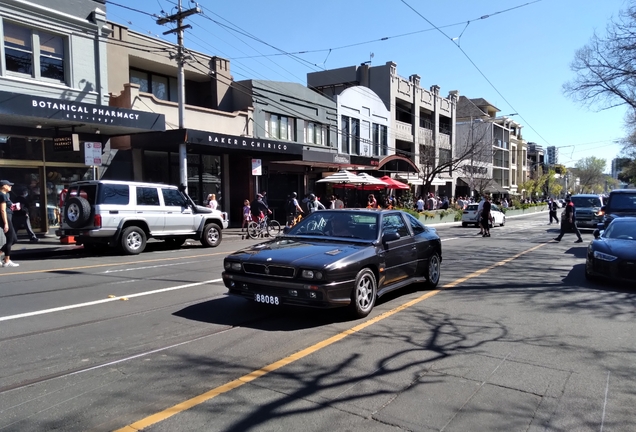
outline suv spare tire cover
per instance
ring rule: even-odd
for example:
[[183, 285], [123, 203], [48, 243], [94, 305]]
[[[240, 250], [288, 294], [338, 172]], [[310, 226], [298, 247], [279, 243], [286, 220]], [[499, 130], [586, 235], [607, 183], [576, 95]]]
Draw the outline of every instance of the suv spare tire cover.
[[64, 221], [72, 228], [80, 228], [86, 225], [90, 217], [91, 211], [91, 205], [85, 198], [79, 197], [72, 197], [68, 199], [64, 208]]

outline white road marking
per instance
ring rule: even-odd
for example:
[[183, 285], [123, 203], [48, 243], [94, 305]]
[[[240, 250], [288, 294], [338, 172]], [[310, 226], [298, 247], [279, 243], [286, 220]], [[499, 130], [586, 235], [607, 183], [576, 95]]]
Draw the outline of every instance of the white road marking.
[[105, 274], [132, 271], [139, 270], [152, 269], [164, 267], [174, 266], [187, 264], [205, 262], [204, 260], [199, 260], [197, 261], [191, 261], [179, 263], [161, 264], [160, 265], [148, 266], [133, 268], [124, 269], [108, 270], [101, 273]]
[[110, 298], [93, 301], [54, 308], [36, 311], [20, 314], [2, 317], [0, 317], [0, 322], [5, 321], [34, 316], [46, 314], [73, 309], [117, 301], [125, 298], [129, 299], [144, 296], [162, 293], [170, 291], [182, 289], [219, 282], [223, 279], [217, 279], [194, 283], [182, 285], [160, 289]]
[[600, 428], [600, 432], [604, 431], [603, 430], [604, 425], [604, 421], [606, 410], [607, 399], [609, 387], [610, 371], [608, 371], [607, 378], [605, 393], [605, 397], [603, 407], [602, 415], [602, 419]]
[[456, 238], [449, 238], [441, 239], [442, 242], [452, 240], [459, 239], [459, 237], [454, 237]]

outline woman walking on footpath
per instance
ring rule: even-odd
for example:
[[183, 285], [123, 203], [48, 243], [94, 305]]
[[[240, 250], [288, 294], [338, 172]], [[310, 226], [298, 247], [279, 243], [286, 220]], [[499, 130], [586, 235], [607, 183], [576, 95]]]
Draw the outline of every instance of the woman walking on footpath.
[[483, 228], [483, 232], [482, 237], [490, 237], [490, 216], [491, 208], [490, 197], [486, 196], [484, 200], [481, 215], [481, 224]]
[[6, 239], [6, 243], [0, 249], [2, 252], [3, 257], [2, 262], [2, 267], [16, 267], [20, 265], [10, 261], [11, 249], [12, 245], [16, 243], [16, 234], [13, 227], [12, 216], [15, 205], [10, 201], [9, 193], [13, 184], [7, 180], [0, 180], [0, 219]]

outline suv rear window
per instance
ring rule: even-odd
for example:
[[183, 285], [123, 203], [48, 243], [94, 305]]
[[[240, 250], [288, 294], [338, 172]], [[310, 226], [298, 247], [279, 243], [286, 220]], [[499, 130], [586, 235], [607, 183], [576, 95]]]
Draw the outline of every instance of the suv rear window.
[[128, 185], [101, 184], [99, 189], [99, 193], [98, 197], [97, 204], [104, 204], [125, 205], [129, 205], [130, 193], [130, 189]]
[[611, 193], [608, 202], [607, 207], [611, 212], [618, 211], [636, 211], [636, 192], [632, 193]]

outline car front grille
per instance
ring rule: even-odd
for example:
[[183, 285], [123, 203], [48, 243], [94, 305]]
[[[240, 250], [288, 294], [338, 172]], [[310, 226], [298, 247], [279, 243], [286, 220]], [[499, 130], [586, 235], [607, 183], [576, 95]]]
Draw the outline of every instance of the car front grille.
[[629, 280], [636, 281], [636, 262], [621, 262], [618, 266], [618, 276], [623, 279]]
[[284, 266], [270, 265], [248, 263], [244, 263], [243, 266], [245, 273], [259, 275], [274, 277], [287, 278], [293, 278], [295, 271], [293, 267]]

